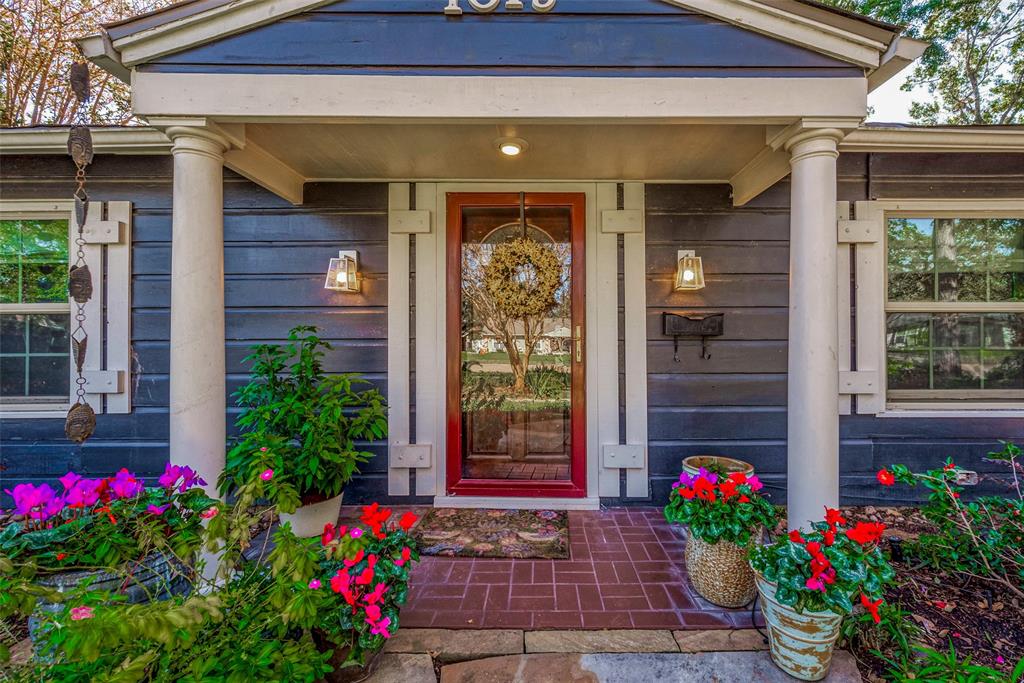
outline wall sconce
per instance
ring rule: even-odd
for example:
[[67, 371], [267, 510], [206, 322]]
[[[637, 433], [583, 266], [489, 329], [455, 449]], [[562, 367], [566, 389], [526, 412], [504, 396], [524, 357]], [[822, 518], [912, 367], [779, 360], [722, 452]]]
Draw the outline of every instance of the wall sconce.
[[337, 258], [331, 258], [325, 284], [325, 289], [352, 293], [360, 291], [362, 276], [358, 270], [358, 252], [354, 250], [349, 251], [341, 250]]
[[705, 282], [701, 257], [697, 257], [694, 250], [679, 250], [675, 286], [676, 291], [690, 291], [705, 288]]

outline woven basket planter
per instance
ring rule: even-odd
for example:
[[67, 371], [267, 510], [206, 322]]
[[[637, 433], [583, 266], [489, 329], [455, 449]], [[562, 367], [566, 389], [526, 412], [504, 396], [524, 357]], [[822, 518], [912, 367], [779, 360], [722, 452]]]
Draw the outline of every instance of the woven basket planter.
[[[741, 607], [750, 603], [756, 595], [754, 576], [747, 559], [747, 548], [733, 543], [722, 541], [712, 544], [707, 543], [691, 533], [688, 537], [685, 552], [687, 570], [691, 583], [698, 594], [715, 605], [732, 608]], [[752, 538], [756, 540], [760, 535], [759, 531], [753, 534]]]

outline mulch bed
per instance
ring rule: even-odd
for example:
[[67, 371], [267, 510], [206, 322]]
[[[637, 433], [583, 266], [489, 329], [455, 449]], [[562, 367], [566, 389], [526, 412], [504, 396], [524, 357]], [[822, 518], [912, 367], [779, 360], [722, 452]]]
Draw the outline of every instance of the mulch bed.
[[[919, 643], [934, 650], [948, 651], [951, 642], [962, 659], [970, 656], [973, 663], [987, 666], [1010, 673], [1014, 665], [1024, 654], [1024, 604], [998, 584], [920, 566], [913, 560], [893, 558], [893, 564], [897, 574], [897, 583], [887, 591], [886, 598], [890, 603], [900, 605], [920, 629]], [[888, 528], [884, 538], [912, 539], [931, 530], [931, 525], [916, 508], [869, 507], [844, 508], [850, 519], [883, 522]], [[887, 666], [866, 647], [854, 652], [868, 680], [880, 680]]]
[[419, 542], [420, 554], [431, 556], [508, 558], [525, 559], [569, 559], [568, 513], [564, 511], [525, 510], [451, 509], [429, 509], [411, 532]]

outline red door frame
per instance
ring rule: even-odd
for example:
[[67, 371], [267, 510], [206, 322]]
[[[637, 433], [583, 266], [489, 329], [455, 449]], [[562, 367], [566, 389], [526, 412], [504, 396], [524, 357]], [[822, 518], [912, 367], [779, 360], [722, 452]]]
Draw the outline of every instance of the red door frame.
[[571, 353], [571, 389], [570, 432], [572, 441], [569, 480], [537, 480], [462, 479], [461, 370], [461, 286], [456, 286], [461, 280], [462, 208], [469, 206], [519, 206], [520, 193], [447, 193], [447, 241], [446, 254], [448, 290], [446, 319], [447, 375], [447, 461], [446, 488], [449, 495], [580, 498], [586, 496], [585, 330], [585, 193], [524, 193], [525, 206], [563, 206], [570, 207], [572, 264], [571, 268], [572, 330], [581, 329], [583, 333], [581, 360]]

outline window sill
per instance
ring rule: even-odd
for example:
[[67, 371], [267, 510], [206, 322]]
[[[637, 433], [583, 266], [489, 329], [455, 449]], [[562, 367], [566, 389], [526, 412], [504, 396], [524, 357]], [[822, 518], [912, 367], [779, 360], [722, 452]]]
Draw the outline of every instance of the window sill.
[[0, 405], [0, 419], [6, 420], [21, 419], [65, 419], [70, 408], [70, 403], [45, 404], [14, 404]]
[[972, 407], [926, 404], [912, 404], [903, 403], [887, 405], [884, 411], [876, 415], [881, 418], [994, 418], [1024, 418], [1024, 406], [1010, 406], [980, 405]]

